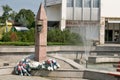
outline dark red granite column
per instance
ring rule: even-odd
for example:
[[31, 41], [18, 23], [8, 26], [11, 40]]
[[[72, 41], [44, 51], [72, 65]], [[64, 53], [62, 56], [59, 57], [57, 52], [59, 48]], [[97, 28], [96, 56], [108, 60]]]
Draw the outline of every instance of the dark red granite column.
[[[45, 10], [43, 5], [41, 4], [36, 17], [36, 21], [35, 34], [35, 60], [39, 62], [41, 62], [47, 59], [45, 58], [47, 57], [46, 54], [47, 40], [47, 18]], [[43, 28], [38, 28], [38, 27], [42, 27]]]

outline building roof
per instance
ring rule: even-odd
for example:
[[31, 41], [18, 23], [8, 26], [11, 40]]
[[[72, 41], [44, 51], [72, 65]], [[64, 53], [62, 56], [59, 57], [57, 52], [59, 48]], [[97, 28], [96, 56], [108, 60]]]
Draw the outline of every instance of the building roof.
[[14, 28], [18, 31], [25, 31], [30, 30], [26, 27], [22, 26], [14, 26]]

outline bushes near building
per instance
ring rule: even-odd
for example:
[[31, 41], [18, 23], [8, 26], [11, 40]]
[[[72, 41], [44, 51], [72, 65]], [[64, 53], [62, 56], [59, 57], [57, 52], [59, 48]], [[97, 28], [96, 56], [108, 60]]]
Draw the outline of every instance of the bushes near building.
[[62, 31], [58, 29], [53, 29], [49, 31], [48, 30], [48, 35], [47, 40], [51, 45], [52, 43], [55, 44], [53, 43], [59, 44], [63, 44], [61, 45], [66, 44], [64, 45], [68, 44], [66, 45], [72, 45], [81, 44], [82, 40], [81, 42], [81, 38], [78, 34], [70, 32], [69, 30], [64, 30]]
[[[81, 40], [80, 36], [78, 34], [74, 33], [72, 33], [68, 30], [64, 30], [62, 31], [58, 29], [53, 29], [48, 31], [47, 39], [48, 45], [72, 45], [81, 44], [82, 41]], [[27, 45], [34, 45], [35, 37], [35, 32], [33, 28], [28, 31], [22, 32], [12, 32], [4, 33], [1, 41], [2, 41], [0, 44], [0, 45], [4, 44], [7, 45], [6, 41], [7, 42], [8, 42], [9, 45], [13, 44], [14, 45], [24, 45], [22, 46]]]
[[34, 33], [35, 33], [33, 28], [28, 31], [22, 32], [21, 31], [17, 32], [12, 32], [12, 31], [5, 33], [3, 33], [3, 36], [1, 41], [4, 42], [34, 42]]

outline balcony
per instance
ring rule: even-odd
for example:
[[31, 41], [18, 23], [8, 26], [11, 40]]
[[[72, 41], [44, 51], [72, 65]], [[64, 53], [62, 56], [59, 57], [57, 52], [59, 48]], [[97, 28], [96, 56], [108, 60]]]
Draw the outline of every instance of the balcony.
[[56, 5], [57, 4], [61, 4], [62, 2], [62, 0], [46, 0], [45, 5], [46, 3], [46, 6]]

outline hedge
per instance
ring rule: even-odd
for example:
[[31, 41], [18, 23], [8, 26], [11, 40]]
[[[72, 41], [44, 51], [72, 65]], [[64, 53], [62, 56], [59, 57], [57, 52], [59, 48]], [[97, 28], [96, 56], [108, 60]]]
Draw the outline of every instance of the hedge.
[[[46, 44], [51, 45], [78, 45], [80, 44], [81, 46], [82, 40], [81, 42], [81, 37], [77, 34], [76, 33], [72, 33], [68, 30], [64, 30], [62, 31], [58, 29], [51, 29], [53, 30], [49, 30], [47, 36], [47, 41], [48, 43]], [[4, 33], [1, 41], [2, 41], [0, 44], [1, 45], [5, 44], [5, 45], [9, 44], [7, 45], [34, 45], [35, 37], [35, 31], [33, 28], [28, 31], [22, 32], [12, 32]]]
[[21, 46], [29, 46], [34, 45], [34, 42], [0, 42], [0, 45], [8, 45]]

